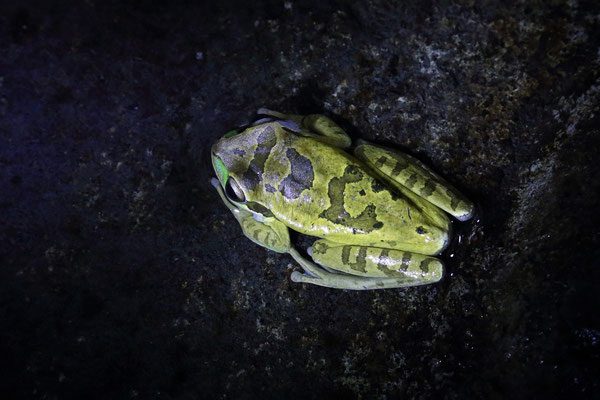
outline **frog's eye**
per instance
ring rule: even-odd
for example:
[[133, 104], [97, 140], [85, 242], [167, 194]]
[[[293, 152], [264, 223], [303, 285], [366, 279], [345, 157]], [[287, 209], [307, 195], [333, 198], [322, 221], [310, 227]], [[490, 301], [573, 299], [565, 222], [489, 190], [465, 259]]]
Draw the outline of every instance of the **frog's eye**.
[[239, 203], [245, 203], [245, 197], [244, 193], [238, 184], [233, 178], [229, 177], [225, 185], [225, 192], [228, 198], [232, 201]]

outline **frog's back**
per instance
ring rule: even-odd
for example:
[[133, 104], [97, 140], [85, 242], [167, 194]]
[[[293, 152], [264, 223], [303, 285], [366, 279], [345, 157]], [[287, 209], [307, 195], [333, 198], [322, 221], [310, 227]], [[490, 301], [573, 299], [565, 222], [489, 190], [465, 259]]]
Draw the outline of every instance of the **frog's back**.
[[290, 228], [305, 234], [325, 238], [339, 243], [399, 249], [427, 254], [436, 254], [442, 250], [448, 239], [448, 219], [442, 211], [416, 196], [397, 193], [391, 190], [366, 166], [359, 160], [338, 148], [278, 129], [276, 143], [271, 149], [264, 163], [262, 204]]

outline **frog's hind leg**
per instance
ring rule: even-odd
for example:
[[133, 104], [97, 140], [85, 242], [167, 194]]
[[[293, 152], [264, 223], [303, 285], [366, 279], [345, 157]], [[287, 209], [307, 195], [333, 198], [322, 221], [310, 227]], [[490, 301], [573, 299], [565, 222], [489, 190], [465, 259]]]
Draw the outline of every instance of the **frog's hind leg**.
[[342, 273], [335, 273], [329, 272], [316, 265], [303, 257], [293, 248], [289, 252], [292, 256], [302, 267], [306, 272], [304, 274], [295, 270], [291, 276], [292, 281], [302, 283], [307, 283], [337, 289], [360, 290], [387, 289], [411, 286], [415, 286], [414, 282], [397, 278], [376, 278], [360, 277]]
[[338, 244], [325, 240], [318, 240], [313, 245], [311, 254], [313, 258], [319, 265], [314, 264], [303, 257], [294, 249], [289, 252], [304, 269], [307, 274], [296, 272], [292, 274], [292, 281], [309, 283], [327, 287], [344, 289], [359, 290], [394, 288], [416, 286], [438, 282], [443, 277], [443, 265], [438, 259], [420, 254], [379, 248]]
[[310, 137], [321, 142], [340, 148], [346, 149], [351, 146], [351, 139], [345, 131], [329, 118], [320, 114], [299, 115], [291, 114], [286, 114], [264, 108], [262, 108], [257, 111], [258, 114], [270, 116], [283, 120], [289, 120], [297, 124], [300, 129], [298, 133], [304, 136]]
[[369, 144], [363, 141], [354, 150], [355, 155], [373, 169], [383, 178], [390, 182], [399, 184], [462, 221], [470, 219], [473, 213], [474, 204], [464, 197], [460, 192], [418, 160], [406, 154], [386, 148]]

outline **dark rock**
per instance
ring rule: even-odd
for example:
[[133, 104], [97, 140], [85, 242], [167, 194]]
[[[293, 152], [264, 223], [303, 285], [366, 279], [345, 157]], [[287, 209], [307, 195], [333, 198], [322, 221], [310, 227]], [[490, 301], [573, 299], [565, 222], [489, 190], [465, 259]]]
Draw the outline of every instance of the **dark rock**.
[[[593, 1], [518, 2], [506, 8], [505, 2], [399, 2], [376, 0], [347, 3], [277, 1], [184, 3], [96, 1], [79, 2], [4, 2], [0, 7], [0, 274], [2, 392], [9, 398], [449, 398], [597, 398], [600, 357], [599, 285], [600, 101], [600, 7]], [[448, 274], [441, 283], [424, 287], [367, 292], [345, 292], [291, 283], [288, 275], [297, 267], [289, 256], [269, 252], [248, 241], [211, 186], [210, 145], [226, 132], [249, 121], [260, 106], [288, 112], [323, 112], [356, 137], [402, 149], [421, 159], [478, 203], [478, 215], [469, 223], [455, 223], [455, 240], [444, 254]], [[294, 241], [304, 249], [311, 240], [299, 237]]]

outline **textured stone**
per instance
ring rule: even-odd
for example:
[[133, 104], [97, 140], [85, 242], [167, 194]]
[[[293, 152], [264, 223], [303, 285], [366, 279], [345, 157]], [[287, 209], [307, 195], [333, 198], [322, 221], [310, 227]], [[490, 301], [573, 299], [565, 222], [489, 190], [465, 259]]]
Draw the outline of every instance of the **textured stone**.
[[[1, 387], [16, 398], [524, 398], [597, 398], [600, 326], [598, 311], [599, 268], [600, 118], [600, 9], [595, 1], [520, 2], [507, 7], [503, 1], [468, 2], [386, 1], [337, 2], [261, 1], [179, 5], [91, 0], [84, 2], [6, 2], [0, 6], [0, 308]], [[247, 241], [210, 184], [209, 145], [232, 128], [248, 122], [261, 105], [286, 112], [324, 112], [354, 136], [406, 150], [440, 173], [477, 203], [478, 214], [470, 223], [455, 223], [455, 239], [443, 256], [449, 272], [440, 284], [416, 288], [356, 293], [293, 284], [288, 277], [295, 267], [290, 257], [269, 252]], [[295, 237], [300, 248], [310, 245], [311, 239]]]

